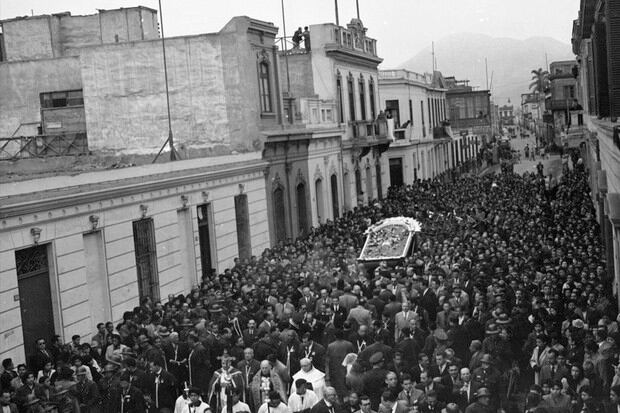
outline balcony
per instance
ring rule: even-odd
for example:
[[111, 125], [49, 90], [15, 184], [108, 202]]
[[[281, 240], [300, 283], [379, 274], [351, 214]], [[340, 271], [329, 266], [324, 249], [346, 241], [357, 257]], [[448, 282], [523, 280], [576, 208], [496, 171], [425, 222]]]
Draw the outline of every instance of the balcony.
[[0, 160], [8, 160], [12, 161], [20, 159], [33, 158], [41, 158], [65, 156], [87, 155], [89, 152], [86, 132], [73, 132], [68, 133], [49, 135], [21, 136], [6, 138], [0, 138]]
[[346, 28], [333, 25], [332, 42], [325, 44], [325, 50], [328, 55], [333, 55], [353, 62], [364, 63], [369, 61], [377, 65], [384, 60], [377, 56], [376, 40], [366, 36], [366, 29], [358, 19], [353, 19]]
[[475, 127], [491, 126], [490, 118], [486, 117], [484, 118], [476, 118], [454, 119], [450, 119], [450, 124], [453, 129], [465, 129]]
[[397, 70], [383, 70], [379, 71], [379, 80], [399, 80], [419, 83], [421, 84], [428, 85], [432, 84], [432, 75], [428, 73], [422, 74], [402, 69]]
[[574, 79], [575, 75], [571, 72], [561, 72], [557, 73], [549, 74], [548, 78], [551, 82], [552, 81], [560, 79]]
[[567, 99], [550, 99], [546, 100], [545, 105], [547, 110], [556, 111], [577, 110], [581, 110], [582, 108], [577, 99], [573, 98], [569, 98]]
[[317, 127], [333, 127], [337, 125], [336, 119], [337, 113], [337, 106], [335, 100], [326, 100], [313, 97], [304, 97], [299, 99], [301, 116], [301, 121], [308, 126]]

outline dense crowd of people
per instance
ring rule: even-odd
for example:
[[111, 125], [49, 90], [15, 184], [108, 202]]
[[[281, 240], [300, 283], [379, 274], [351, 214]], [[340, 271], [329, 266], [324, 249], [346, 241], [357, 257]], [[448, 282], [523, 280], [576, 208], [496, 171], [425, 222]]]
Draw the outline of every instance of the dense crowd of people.
[[[546, 185], [543, 173], [489, 175], [430, 181], [390, 189], [387, 197], [312, 230], [307, 237], [268, 249], [259, 257], [241, 260], [221, 274], [210, 273], [187, 295], [171, 296], [159, 303], [144, 298], [139, 307], [125, 313], [120, 324], [101, 323], [92, 339], [75, 336], [65, 345], [57, 338], [41, 338], [26, 364], [15, 367], [10, 359], [3, 360], [1, 412], [70, 412], [279, 413], [552, 412], [620, 412], [620, 367], [617, 360], [620, 335], [611, 277], [606, 272], [597, 224], [582, 163], [575, 163], [575, 168], [565, 170], [556, 186]], [[391, 216], [412, 216], [423, 225], [412, 254], [402, 260], [371, 265], [357, 262], [367, 226]]]

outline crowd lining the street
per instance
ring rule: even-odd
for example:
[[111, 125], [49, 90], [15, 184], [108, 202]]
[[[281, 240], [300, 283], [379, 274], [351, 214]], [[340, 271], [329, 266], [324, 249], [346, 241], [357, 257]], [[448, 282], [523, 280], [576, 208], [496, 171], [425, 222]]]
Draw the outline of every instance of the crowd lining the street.
[[[208, 273], [188, 295], [170, 296], [165, 303], [143, 299], [139, 306], [125, 313], [120, 324], [101, 323], [93, 337], [74, 336], [68, 344], [61, 343], [58, 336], [41, 338], [25, 365], [14, 366], [9, 358], [2, 362], [0, 406], [3, 412], [70, 412], [279, 413], [550, 412], [620, 412], [619, 322], [610, 275], [606, 273], [600, 236], [582, 163], [573, 158], [573, 168], [566, 167], [556, 186], [549, 185], [541, 170], [521, 176], [506, 171], [498, 175], [438, 179], [390, 189], [386, 197], [313, 229], [308, 236], [266, 250], [261, 256], [239, 261], [221, 274]], [[410, 216], [423, 224], [413, 254], [399, 262], [382, 262], [376, 268], [357, 262], [367, 226], [391, 216]]]

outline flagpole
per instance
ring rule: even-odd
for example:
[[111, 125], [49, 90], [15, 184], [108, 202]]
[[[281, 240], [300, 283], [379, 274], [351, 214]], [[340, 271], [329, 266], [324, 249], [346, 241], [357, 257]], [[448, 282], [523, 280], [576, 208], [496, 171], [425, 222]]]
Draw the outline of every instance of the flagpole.
[[338, 0], [334, 0], [335, 2], [335, 10], [336, 26], [339, 26], [339, 21], [338, 4]]

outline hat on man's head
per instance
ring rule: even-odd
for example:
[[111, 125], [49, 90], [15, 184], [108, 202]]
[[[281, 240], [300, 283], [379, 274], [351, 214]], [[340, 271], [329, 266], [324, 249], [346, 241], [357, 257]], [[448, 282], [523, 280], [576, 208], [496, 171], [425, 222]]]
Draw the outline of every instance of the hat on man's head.
[[443, 341], [448, 339], [448, 336], [443, 328], [439, 328], [434, 331], [433, 336], [438, 340]]
[[493, 362], [492, 358], [490, 354], [485, 354], [481, 357], [480, 362], [482, 363], [493, 364]]
[[384, 356], [382, 352], [377, 352], [373, 354], [369, 359], [370, 364], [373, 365], [377, 364], [383, 361], [384, 361]]
[[475, 393], [475, 397], [477, 398], [484, 397], [491, 397], [491, 394], [489, 390], [485, 387], [482, 387], [478, 389], [479, 390]]

